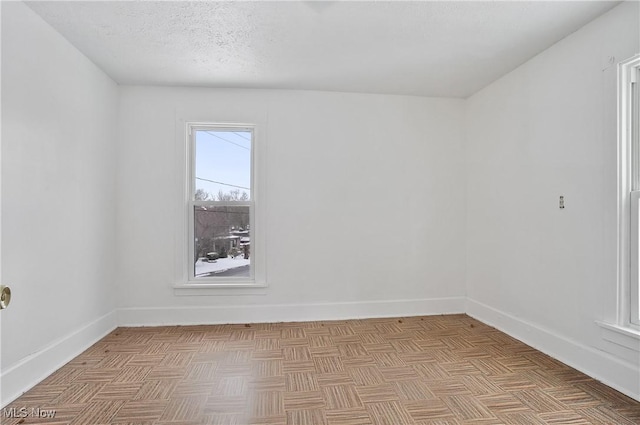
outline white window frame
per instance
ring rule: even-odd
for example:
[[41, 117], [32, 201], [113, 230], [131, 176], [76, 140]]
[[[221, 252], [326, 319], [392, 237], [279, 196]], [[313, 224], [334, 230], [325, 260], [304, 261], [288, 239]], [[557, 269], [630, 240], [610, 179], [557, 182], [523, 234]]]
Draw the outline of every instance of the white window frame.
[[[186, 121], [182, 127], [185, 151], [184, 185], [182, 215], [184, 219], [181, 233], [183, 241], [183, 254], [178, 256], [182, 260], [178, 268], [183, 270], [180, 280], [174, 287], [177, 295], [220, 294], [224, 292], [219, 289], [232, 290], [234, 295], [238, 289], [266, 288], [265, 270], [264, 232], [259, 204], [261, 200], [261, 186], [257, 177], [259, 170], [259, 155], [257, 145], [257, 128], [256, 124], [236, 123], [194, 122]], [[195, 254], [194, 233], [194, 206], [250, 206], [251, 252], [251, 277], [202, 277], [196, 278], [194, 274], [193, 259]], [[252, 133], [251, 160], [251, 190], [249, 201], [196, 201], [194, 197], [195, 189], [195, 134], [197, 130], [220, 131], [244, 131]], [[217, 291], [209, 292], [212, 288]]]
[[618, 127], [619, 149], [619, 176], [620, 246], [619, 251], [620, 269], [619, 324], [623, 326], [640, 329], [639, 313], [640, 309], [640, 289], [639, 285], [640, 271], [640, 240], [639, 236], [640, 210], [640, 97], [639, 82], [640, 68], [640, 54], [619, 64], [618, 81]]

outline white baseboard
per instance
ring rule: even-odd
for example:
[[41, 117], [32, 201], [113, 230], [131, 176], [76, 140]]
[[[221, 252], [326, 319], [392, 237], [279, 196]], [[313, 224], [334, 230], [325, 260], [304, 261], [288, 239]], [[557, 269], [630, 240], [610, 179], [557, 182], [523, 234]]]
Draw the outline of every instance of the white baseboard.
[[28, 356], [9, 368], [0, 375], [1, 394], [0, 407], [4, 407], [68, 362], [77, 356], [117, 327], [115, 312], [112, 311], [62, 338], [58, 339], [39, 351]]
[[198, 307], [136, 308], [122, 308], [117, 310], [118, 322], [119, 326], [144, 326], [253, 323], [355, 319], [364, 318], [391, 317], [465, 313], [466, 297], [447, 298], [406, 300], [328, 303], [268, 305], [253, 305]]
[[640, 401], [640, 372], [636, 366], [616, 358], [606, 353], [567, 338], [556, 333], [495, 309], [472, 299], [468, 299], [466, 313], [470, 316], [503, 332], [560, 361], [592, 377], [634, 399]]

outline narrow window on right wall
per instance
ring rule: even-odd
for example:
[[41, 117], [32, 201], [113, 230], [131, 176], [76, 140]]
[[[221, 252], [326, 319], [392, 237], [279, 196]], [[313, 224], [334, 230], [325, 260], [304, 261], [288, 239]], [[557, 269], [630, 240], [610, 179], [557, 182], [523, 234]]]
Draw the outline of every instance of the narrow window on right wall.
[[628, 277], [622, 281], [622, 299], [624, 303], [621, 307], [624, 322], [631, 325], [640, 325], [640, 55], [619, 64], [619, 109], [618, 113], [620, 146], [620, 189], [621, 231], [620, 235], [621, 245], [621, 275]]

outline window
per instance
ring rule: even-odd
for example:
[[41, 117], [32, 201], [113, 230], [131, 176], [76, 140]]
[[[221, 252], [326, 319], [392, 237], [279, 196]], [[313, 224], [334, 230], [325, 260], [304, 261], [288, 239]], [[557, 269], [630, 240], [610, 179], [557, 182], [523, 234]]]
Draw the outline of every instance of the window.
[[188, 284], [211, 284], [240, 285], [255, 282], [255, 246], [254, 241], [255, 219], [254, 166], [254, 127], [250, 125], [228, 125], [187, 123], [189, 150], [188, 185], [188, 248], [187, 259], [189, 272]]
[[619, 73], [619, 131], [621, 160], [620, 164], [621, 178], [621, 206], [622, 214], [621, 227], [622, 255], [621, 268], [623, 296], [622, 319], [623, 324], [640, 325], [640, 88], [640, 55], [620, 64]]

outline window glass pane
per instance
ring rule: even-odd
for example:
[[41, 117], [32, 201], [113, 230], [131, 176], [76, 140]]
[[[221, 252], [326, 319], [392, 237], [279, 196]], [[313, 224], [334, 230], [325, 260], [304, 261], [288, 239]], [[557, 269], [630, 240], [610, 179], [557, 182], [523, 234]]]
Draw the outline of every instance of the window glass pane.
[[194, 274], [195, 278], [214, 277], [250, 277], [251, 247], [250, 240], [250, 206], [194, 206], [194, 228], [195, 242]]
[[630, 285], [631, 301], [631, 323], [640, 325], [640, 203], [640, 196], [637, 192], [640, 188], [640, 68], [636, 68], [631, 71], [636, 73], [631, 92], [631, 116], [630, 118], [632, 151], [634, 151], [634, 160], [632, 174], [632, 189], [636, 190], [632, 195], [632, 213], [631, 220], [636, 221], [632, 225], [632, 232], [631, 239], [635, 249], [631, 249], [634, 257], [631, 261], [634, 272], [632, 275], [633, 280]]
[[247, 131], [196, 130], [195, 135], [195, 200], [213, 200], [217, 201], [240, 200], [249, 200], [251, 196], [251, 147], [252, 133]]
[[[631, 90], [629, 91], [630, 101], [629, 107], [630, 115], [629, 113], [630, 140], [632, 155], [632, 181], [631, 185], [632, 190], [640, 190], [640, 119], [637, 118], [640, 116], [640, 84], [637, 82], [631, 84]], [[634, 70], [633, 71], [638, 72], [638, 70]]]
[[631, 193], [631, 238], [630, 242], [631, 262], [630, 292], [631, 300], [631, 323], [640, 324], [640, 236], [640, 191], [635, 191]]
[[640, 84], [637, 82], [632, 84], [632, 88], [630, 92], [630, 123], [630, 128], [631, 148], [633, 156], [632, 161], [632, 190], [640, 190], [640, 119], [637, 118], [640, 116]]

